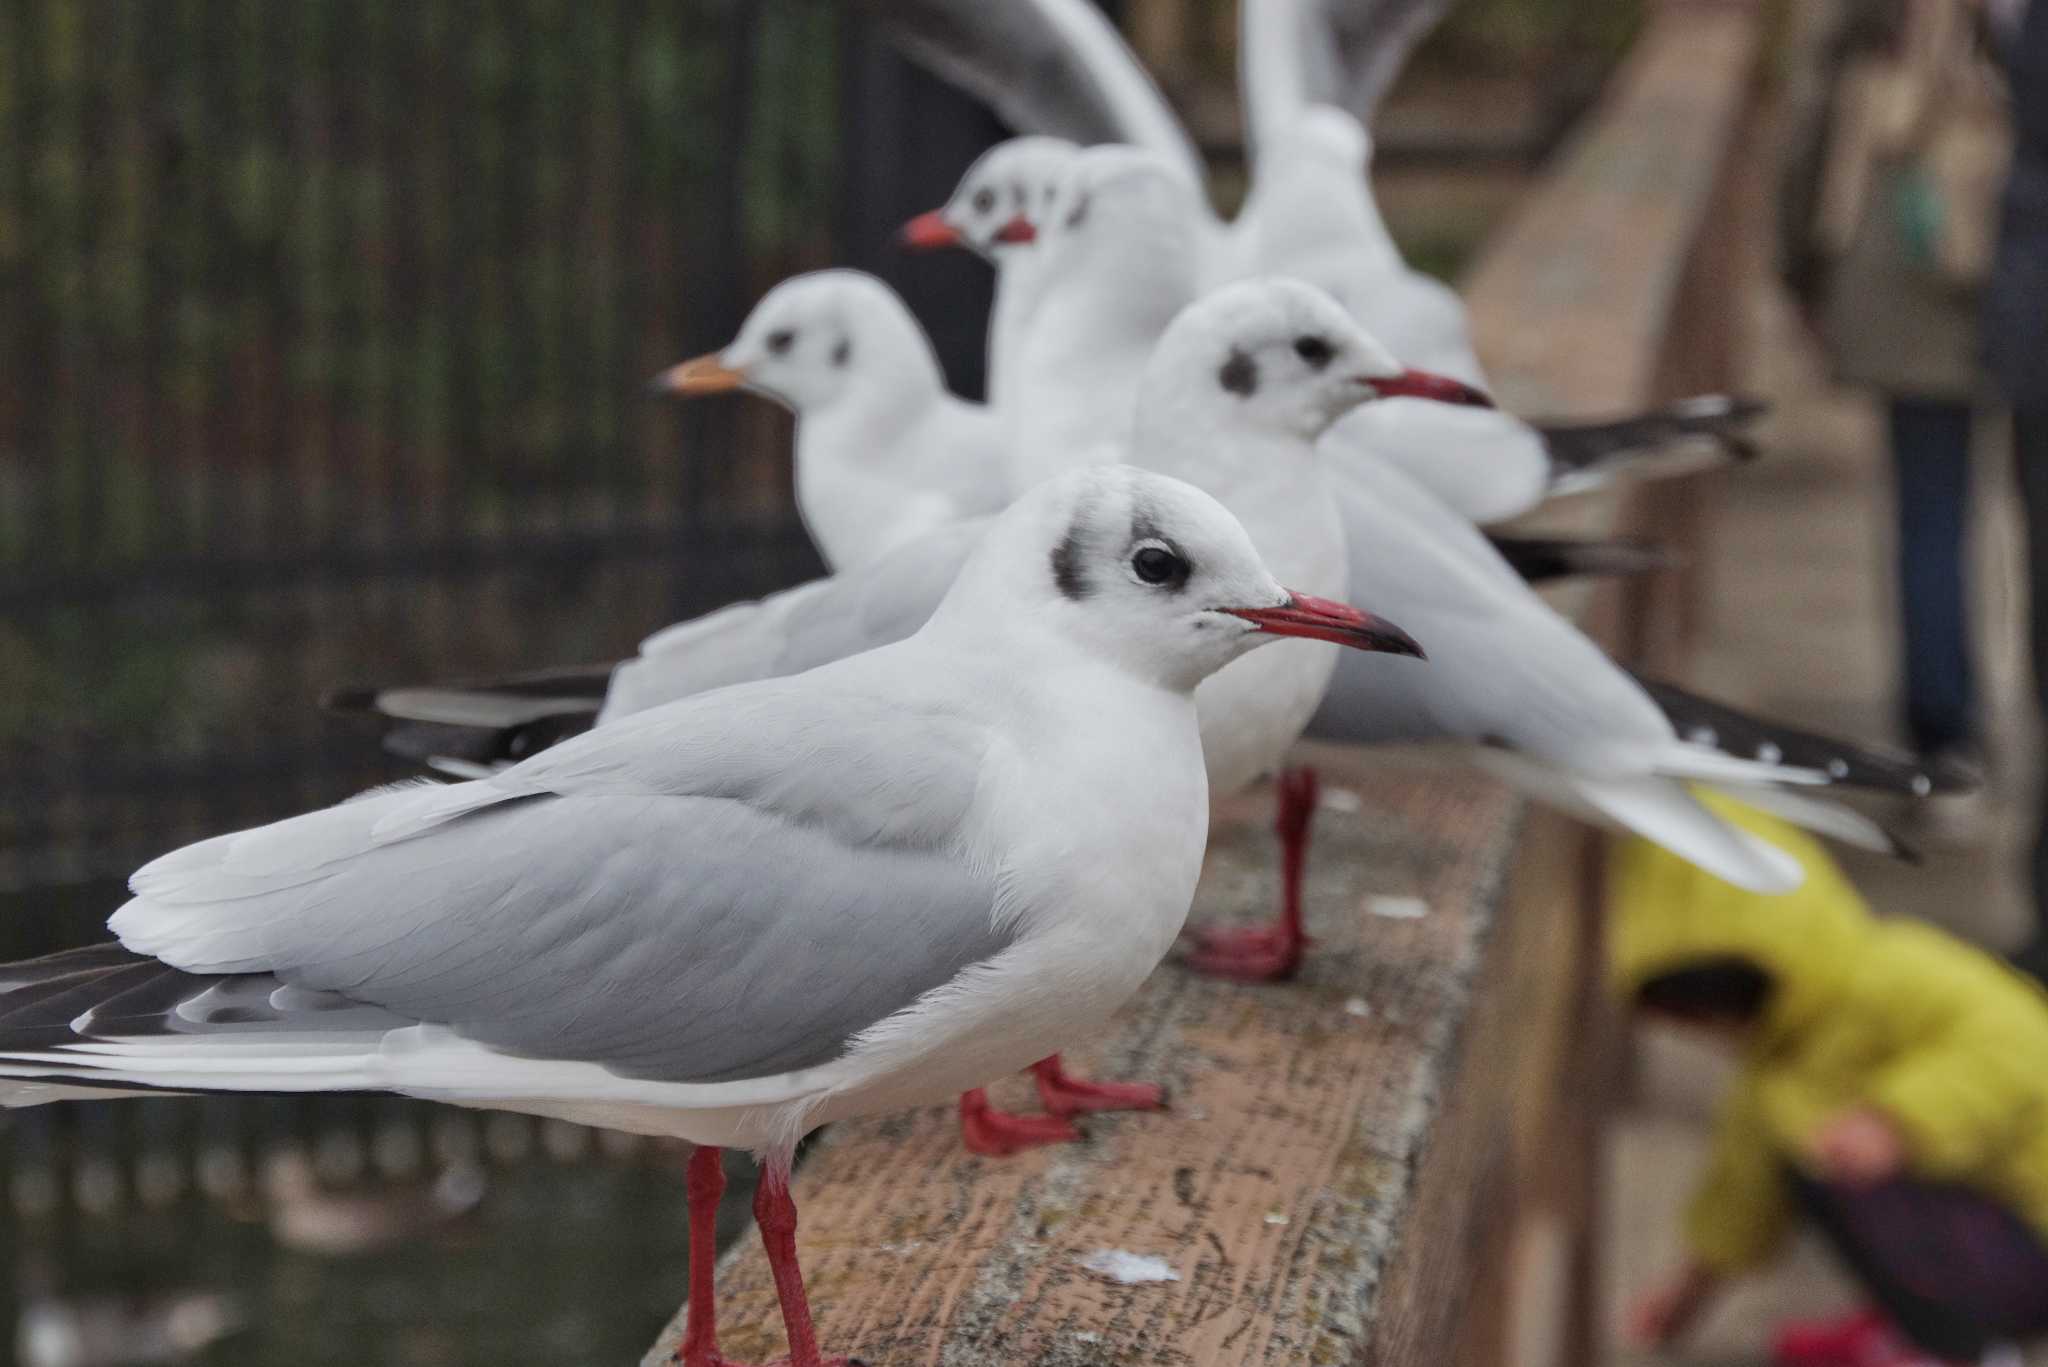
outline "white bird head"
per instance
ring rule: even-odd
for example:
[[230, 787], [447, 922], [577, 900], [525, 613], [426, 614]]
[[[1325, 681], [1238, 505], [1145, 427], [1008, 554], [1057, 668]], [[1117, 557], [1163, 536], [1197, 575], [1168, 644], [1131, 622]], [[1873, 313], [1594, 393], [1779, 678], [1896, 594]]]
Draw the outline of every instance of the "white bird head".
[[1238, 520], [1210, 495], [1180, 481], [1123, 464], [1072, 471], [1035, 487], [1000, 516], [930, 622], [937, 631], [1036, 628], [1157, 685], [1184, 692], [1255, 646], [1285, 635], [1327, 641], [1359, 649], [1422, 657], [1422, 649], [1397, 626], [1355, 608], [1293, 592], [1276, 581]]
[[1483, 393], [1448, 378], [1406, 368], [1323, 290], [1287, 277], [1265, 277], [1226, 284], [1183, 309], [1163, 333], [1148, 362], [1139, 392], [1137, 412], [1141, 429], [1169, 422], [1184, 431], [1246, 430], [1289, 435], [1312, 443], [1337, 419], [1364, 402], [1383, 397], [1414, 396], [1455, 403], [1486, 405]]
[[734, 340], [723, 350], [688, 360], [662, 373], [651, 383], [657, 391], [687, 397], [745, 388], [778, 400], [803, 415], [856, 392], [899, 394], [907, 385], [936, 390], [940, 372], [927, 336], [897, 294], [879, 279], [858, 270], [832, 269], [793, 277], [772, 288], [747, 316]]
[[1035, 218], [1053, 198], [1071, 160], [1081, 151], [1077, 144], [1055, 137], [1033, 135], [1009, 139], [985, 151], [969, 168], [944, 206], [913, 218], [901, 231], [902, 244], [917, 251], [962, 246], [991, 258], [1035, 240]]

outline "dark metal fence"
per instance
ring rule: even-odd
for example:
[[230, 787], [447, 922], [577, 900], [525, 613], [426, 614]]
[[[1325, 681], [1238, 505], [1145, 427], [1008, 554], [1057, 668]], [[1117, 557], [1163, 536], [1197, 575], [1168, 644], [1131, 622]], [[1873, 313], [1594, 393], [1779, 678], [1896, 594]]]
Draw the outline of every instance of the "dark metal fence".
[[[927, 302], [960, 382], [975, 383], [982, 279], [971, 262], [900, 268], [885, 228], [937, 200], [993, 128], [984, 114], [904, 69], [825, 0], [629, 0], [625, 3], [304, 0], [14, 0], [0, 7], [0, 959], [93, 940], [136, 864], [189, 839], [284, 816], [400, 774], [363, 731], [320, 715], [313, 701], [333, 683], [437, 678], [618, 657], [654, 627], [816, 571], [790, 501], [785, 418], [756, 400], [675, 406], [645, 396], [645, 378], [681, 357], [722, 345], [756, 295], [791, 270], [847, 261], [885, 269]], [[323, 1155], [323, 1175], [400, 1177], [474, 1154], [598, 1153], [581, 1132], [364, 1099], [44, 1107], [4, 1124], [7, 1207], [43, 1250], [93, 1245], [68, 1219], [259, 1195], [264, 1163], [281, 1150]], [[587, 1360], [573, 1348], [494, 1360]]]
[[[790, 269], [812, 265], [877, 251], [876, 223], [917, 205], [881, 204], [920, 158], [875, 154], [902, 131], [842, 121], [853, 87], [903, 83], [830, 4], [694, 0], [616, 5], [115, 0], [24, 0], [0, 15], [0, 663], [0, 887], [115, 874], [179, 840], [284, 813], [390, 775], [361, 734], [322, 719], [309, 704], [322, 687], [344, 680], [430, 677], [616, 656], [654, 625], [792, 580], [816, 566], [790, 508], [781, 418], [757, 403], [667, 406], [641, 393], [656, 368], [724, 341], [751, 298]], [[959, 163], [910, 173], [935, 188]]]

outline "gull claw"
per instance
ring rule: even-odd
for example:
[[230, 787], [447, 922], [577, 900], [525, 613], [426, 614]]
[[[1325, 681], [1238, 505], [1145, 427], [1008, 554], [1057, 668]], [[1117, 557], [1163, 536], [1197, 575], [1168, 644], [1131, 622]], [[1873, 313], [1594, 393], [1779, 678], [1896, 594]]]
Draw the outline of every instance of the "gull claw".
[[1299, 971], [1309, 940], [1283, 924], [1247, 929], [1194, 931], [1195, 947], [1185, 961], [1197, 973], [1243, 982], [1274, 982], [1290, 980]]
[[1082, 1141], [1086, 1135], [1061, 1115], [1023, 1115], [1000, 1110], [991, 1106], [982, 1088], [962, 1094], [959, 1105], [960, 1123], [964, 1145], [973, 1153], [997, 1157], [1010, 1156], [1029, 1148]]

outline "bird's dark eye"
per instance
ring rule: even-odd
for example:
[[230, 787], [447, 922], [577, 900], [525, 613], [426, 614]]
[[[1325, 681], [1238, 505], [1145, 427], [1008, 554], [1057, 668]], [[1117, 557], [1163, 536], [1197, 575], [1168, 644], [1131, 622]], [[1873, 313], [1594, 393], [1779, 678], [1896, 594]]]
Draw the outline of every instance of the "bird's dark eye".
[[795, 340], [795, 332], [789, 329], [780, 329], [771, 333], [766, 340], [767, 349], [772, 354], [780, 356], [786, 354], [791, 348]]
[[851, 358], [851, 348], [850, 339], [842, 338], [835, 347], [831, 356], [832, 364], [836, 367], [844, 367]]
[[1304, 335], [1296, 339], [1293, 345], [1296, 354], [1313, 369], [1319, 370], [1329, 364], [1334, 355], [1334, 349], [1326, 339], [1313, 335]]
[[994, 209], [996, 201], [995, 193], [991, 188], [983, 187], [975, 192], [971, 201], [972, 209], [979, 214], [987, 214]]
[[1173, 551], [1157, 545], [1147, 545], [1136, 551], [1131, 560], [1132, 570], [1142, 582], [1152, 585], [1169, 585], [1177, 587], [1186, 581], [1191, 571], [1188, 562]]

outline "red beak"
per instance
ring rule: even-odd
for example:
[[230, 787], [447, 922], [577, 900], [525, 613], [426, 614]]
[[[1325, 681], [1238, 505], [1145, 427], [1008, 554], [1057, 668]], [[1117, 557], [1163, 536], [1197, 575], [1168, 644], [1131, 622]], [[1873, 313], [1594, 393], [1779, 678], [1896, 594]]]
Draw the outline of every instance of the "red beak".
[[1034, 225], [1021, 214], [1014, 217], [1001, 228], [995, 235], [994, 241], [1010, 244], [1021, 244], [1035, 242], [1036, 232]]
[[1255, 624], [1261, 632], [1325, 641], [1361, 650], [1405, 655], [1420, 659], [1427, 658], [1421, 646], [1401, 628], [1388, 621], [1342, 603], [1291, 592], [1288, 601], [1280, 606], [1226, 610]]
[[899, 240], [904, 247], [913, 250], [926, 251], [958, 246], [963, 243], [960, 234], [942, 218], [942, 210], [933, 210], [921, 214], [908, 221], [901, 230]]
[[1451, 404], [1491, 408], [1495, 406], [1491, 398], [1484, 391], [1450, 377], [1430, 372], [1410, 369], [1391, 377], [1367, 378], [1364, 383], [1382, 397], [1413, 397]]

